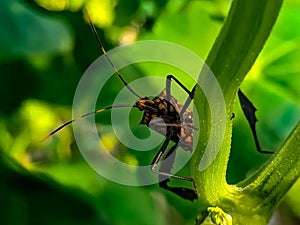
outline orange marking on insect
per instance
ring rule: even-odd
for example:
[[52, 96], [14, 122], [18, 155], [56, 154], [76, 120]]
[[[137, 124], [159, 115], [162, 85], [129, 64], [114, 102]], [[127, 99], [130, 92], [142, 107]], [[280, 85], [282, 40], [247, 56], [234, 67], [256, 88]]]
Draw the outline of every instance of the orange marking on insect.
[[182, 127], [181, 126], [181, 131], [180, 135], [181, 137], [185, 137], [186, 136], [185, 131], [186, 130]]
[[151, 113], [151, 117], [152, 119], [157, 117], [157, 114], [153, 113], [152, 115]]
[[167, 95], [166, 89], [165, 89], [158, 95], [164, 97]]
[[191, 143], [192, 142], [192, 138], [193, 137], [189, 136], [185, 138], [185, 142]]
[[161, 102], [159, 105], [159, 109], [161, 110], [165, 109], [165, 107]]

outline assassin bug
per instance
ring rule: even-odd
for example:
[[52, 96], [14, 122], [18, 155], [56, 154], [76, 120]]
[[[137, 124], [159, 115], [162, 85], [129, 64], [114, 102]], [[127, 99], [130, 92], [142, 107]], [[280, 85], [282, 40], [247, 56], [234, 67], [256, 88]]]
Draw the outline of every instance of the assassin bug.
[[[193, 99], [196, 88], [196, 84], [190, 91], [176, 78], [172, 75], [168, 75], [166, 78], [166, 87], [160, 94], [152, 99], [148, 97], [142, 97], [132, 89], [122, 76], [111, 60], [108, 56], [104, 48], [101, 40], [97, 33], [96, 29], [92, 22], [88, 12], [85, 13], [94, 35], [99, 45], [102, 52], [110, 65], [123, 84], [132, 94], [138, 98], [134, 105], [124, 104], [114, 105], [87, 113], [79, 117], [65, 123], [47, 135], [42, 141], [44, 141], [54, 134], [68, 125], [82, 118], [114, 108], [133, 107], [138, 109], [144, 112], [142, 119], [140, 123], [145, 125], [154, 130], [166, 136], [165, 139], [161, 147], [155, 156], [151, 163], [151, 170], [159, 175], [159, 186], [176, 194], [181, 197], [192, 201], [197, 199], [196, 187], [192, 177], [183, 177], [171, 174], [172, 166], [175, 160], [175, 156], [176, 150], [180, 147], [186, 151], [191, 152], [192, 150], [193, 138], [193, 130], [198, 130], [192, 124], [192, 113], [188, 108]], [[262, 153], [273, 153], [267, 151], [261, 150], [258, 140], [255, 128], [256, 119], [255, 114], [256, 109], [247, 97], [239, 90], [238, 93], [239, 98], [243, 111], [250, 126], [255, 142], [258, 151]], [[188, 95], [186, 102], [183, 105], [170, 94], [172, 80], [176, 82]], [[170, 187], [168, 184], [170, 178], [174, 178], [191, 182], [193, 185], [193, 189], [177, 187]], [[174, 145], [167, 149], [170, 141], [174, 142]], [[164, 121], [162, 123], [153, 121], [158, 118]], [[160, 161], [161, 163], [157, 172], [157, 168]]]
[[[144, 112], [141, 123], [162, 134], [166, 137], [161, 147], [155, 156], [151, 163], [151, 170], [159, 175], [159, 186], [172, 192], [180, 196], [185, 199], [192, 200], [197, 199], [196, 187], [192, 178], [188, 177], [183, 177], [171, 174], [172, 166], [175, 160], [175, 153], [178, 147], [190, 152], [192, 151], [193, 137], [193, 131], [198, 129], [192, 126], [192, 113], [188, 108], [194, 96], [195, 88], [196, 86], [190, 91], [178, 80], [172, 75], [168, 75], [166, 79], [166, 88], [157, 96], [152, 99], [148, 97], [142, 97], [132, 89], [122, 76], [111, 60], [108, 56], [104, 48], [101, 40], [92, 22], [88, 12], [85, 12], [93, 33], [100, 47], [100, 48], [108, 62], [125, 87], [134, 95], [138, 98], [134, 105], [114, 105], [91, 112], [85, 114], [79, 117], [65, 123], [47, 135], [42, 141], [44, 141], [54, 134], [68, 125], [82, 118], [114, 108], [133, 107], [138, 109]], [[173, 97], [170, 92], [172, 79], [190, 96], [183, 105]], [[175, 187], [168, 186], [169, 178], [173, 178], [188, 181], [192, 183], [194, 189]], [[171, 141], [175, 143], [170, 149], [167, 149], [170, 142]], [[164, 122], [155, 122], [155, 119], [159, 119]], [[157, 168], [160, 161], [161, 163], [158, 169]]]

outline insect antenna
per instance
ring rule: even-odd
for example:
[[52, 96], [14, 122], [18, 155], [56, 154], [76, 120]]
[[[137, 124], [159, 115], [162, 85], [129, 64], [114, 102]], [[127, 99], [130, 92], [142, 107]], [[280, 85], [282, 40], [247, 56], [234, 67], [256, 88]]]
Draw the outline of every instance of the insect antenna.
[[134, 95], [140, 99], [143, 98], [133, 90], [125, 80], [122, 76], [118, 69], [116, 67], [111, 60], [107, 54], [106, 50], [105, 50], [101, 40], [92, 21], [90, 16], [87, 10], [85, 10], [85, 13], [91, 28], [94, 35], [99, 45], [101, 50], [109, 63], [114, 70], [116, 74], [117, 74], [119, 78], [127, 89]]
[[126, 104], [118, 104], [120, 105], [115, 105], [103, 108], [90, 112], [84, 114], [63, 124], [51, 132], [40, 141], [43, 142], [45, 141], [53, 135], [65, 127], [79, 120], [92, 115], [114, 108], [130, 108], [135, 107], [137, 106]]
[[[114, 71], [122, 82], [125, 87], [134, 95], [140, 99], [142, 98], [141, 96], [134, 91], [124, 79], [119, 71], [113, 63], [109, 57], [105, 49], [93, 23], [92, 22], [91, 18], [87, 10], [86, 9], [85, 13], [93, 33], [100, 47], [100, 49], [111, 66], [114, 70]], [[41, 143], [45, 141], [53, 135], [65, 127], [75, 122], [88, 116], [96, 114], [114, 108], [129, 108], [136, 107], [138, 106], [126, 104], [120, 104], [118, 105], [114, 105], [96, 110], [91, 112], [86, 113], [82, 115], [63, 124], [51, 132], [41, 140]]]

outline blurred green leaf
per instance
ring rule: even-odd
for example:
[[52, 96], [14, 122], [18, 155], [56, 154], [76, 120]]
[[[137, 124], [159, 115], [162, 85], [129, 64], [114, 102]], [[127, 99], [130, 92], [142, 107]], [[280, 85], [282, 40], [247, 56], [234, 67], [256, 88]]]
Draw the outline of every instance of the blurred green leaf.
[[42, 14], [31, 8], [21, 1], [13, 0], [7, 0], [2, 2], [0, 10], [0, 28], [1, 26], [0, 34], [1, 38], [0, 47], [0, 61], [6, 60], [10, 58], [21, 57], [28, 57], [45, 55], [56, 54], [62, 52], [70, 51], [73, 46], [73, 40], [70, 33], [69, 27], [61, 20], [52, 18]]
[[122, 26], [130, 24], [133, 18], [135, 12], [138, 10], [140, 1], [138, 0], [119, 0], [116, 5], [115, 10], [116, 18], [114, 22], [115, 25]]
[[43, 175], [35, 175], [25, 170], [1, 152], [0, 153], [0, 196], [3, 206], [0, 212], [0, 223], [3, 225], [24, 225], [29, 224], [33, 225], [48, 224], [58, 224], [65, 225], [70, 224], [74, 225], [91, 224], [107, 224], [101, 217], [101, 216], [94, 207], [94, 203], [90, 196], [77, 189], [67, 188], [63, 186]]

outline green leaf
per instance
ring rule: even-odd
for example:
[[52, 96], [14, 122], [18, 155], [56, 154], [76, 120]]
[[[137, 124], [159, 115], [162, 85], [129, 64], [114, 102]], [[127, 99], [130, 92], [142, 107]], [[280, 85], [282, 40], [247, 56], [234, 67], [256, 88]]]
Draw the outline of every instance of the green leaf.
[[70, 51], [73, 46], [73, 40], [68, 26], [57, 18], [52, 18], [34, 10], [21, 1], [13, 0], [6, 0], [1, 3], [0, 14], [0, 35], [1, 39], [0, 46], [0, 61], [6, 60], [9, 58], [29, 56], [37, 56], [61, 53], [63, 52]]
[[90, 196], [80, 190], [67, 188], [52, 180], [44, 175], [39, 175], [33, 174], [23, 168], [10, 158], [4, 155], [2, 151], [0, 151], [0, 198], [3, 204], [3, 210], [0, 211], [0, 223], [3, 225], [27, 225], [25, 224], [38, 225], [43, 224], [48, 225], [52, 224], [65, 225], [70, 224], [74, 225], [93, 224], [106, 224], [94, 206], [94, 202]]

